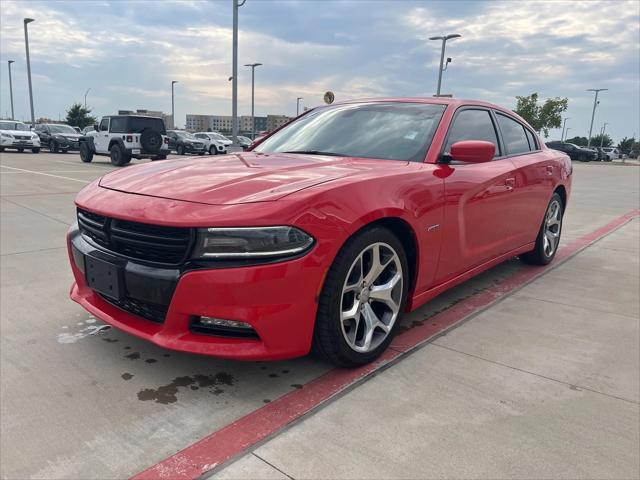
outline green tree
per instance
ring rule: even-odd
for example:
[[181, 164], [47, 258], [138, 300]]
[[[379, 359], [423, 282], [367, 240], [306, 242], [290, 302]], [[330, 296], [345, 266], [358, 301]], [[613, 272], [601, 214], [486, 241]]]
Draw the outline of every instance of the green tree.
[[82, 129], [85, 127], [92, 125], [96, 123], [96, 118], [90, 115], [91, 109], [87, 109], [83, 107], [80, 103], [74, 103], [67, 111], [67, 115], [65, 121], [68, 124], [72, 126], [76, 126]]
[[605, 133], [604, 136], [601, 134], [599, 134], [592, 136], [591, 141], [591, 146], [594, 147], [600, 147], [602, 141], [602, 146], [605, 147], [609, 147], [613, 145], [613, 140], [609, 135]]
[[636, 144], [637, 143], [634, 137], [628, 138], [630, 137], [624, 137], [619, 143], [617, 146], [618, 150], [619, 150], [624, 153], [629, 154], [633, 148], [634, 144]]
[[588, 144], [588, 140], [586, 137], [582, 137], [576, 136], [577, 137], [570, 138], [565, 140], [566, 143], [570, 143], [574, 144], [578, 146], [585, 146]]
[[523, 118], [539, 133], [543, 133], [545, 138], [549, 136], [549, 129], [561, 127], [562, 121], [561, 114], [568, 109], [568, 99], [557, 97], [547, 99], [541, 106], [538, 102], [538, 93], [535, 92], [528, 96], [517, 96], [517, 105], [514, 111]]

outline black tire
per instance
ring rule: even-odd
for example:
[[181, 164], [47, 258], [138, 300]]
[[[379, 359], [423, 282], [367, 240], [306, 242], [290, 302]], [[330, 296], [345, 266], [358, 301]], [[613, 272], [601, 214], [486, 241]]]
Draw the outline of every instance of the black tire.
[[59, 151], [59, 147], [58, 143], [54, 140], [51, 140], [49, 144], [49, 149], [50, 153], [58, 153]]
[[80, 157], [82, 162], [84, 163], [88, 163], [92, 162], [93, 157], [94, 153], [92, 149], [87, 142], [82, 142], [80, 145]]
[[[542, 221], [536, 241], [534, 249], [529, 252], [520, 255], [520, 259], [525, 263], [535, 265], [546, 265], [550, 263], [556, 255], [561, 238], [562, 227], [564, 212], [564, 205], [560, 196], [557, 192], [554, 192], [545, 211], [544, 217]], [[549, 255], [545, 250], [545, 237], [547, 230], [547, 220], [550, 208], [555, 201], [559, 204], [559, 208], [560, 222], [557, 231], [557, 241], [555, 247]]]
[[185, 153], [185, 149], [183, 145], [178, 145], [176, 148], [176, 153], [179, 155], [184, 155]]
[[151, 157], [151, 161], [164, 160], [168, 157], [165, 155], [157, 155], [159, 156]]
[[4, 147], [0, 147], [0, 152], [4, 152], [5, 150], [5, 148]]
[[217, 147], [215, 145], [211, 145], [209, 149], [209, 154], [212, 155], [216, 155], [218, 154]]
[[201, 152], [200, 152], [197, 154], [201, 156], [205, 154], [205, 152], [203, 151]]
[[161, 134], [157, 131], [149, 129], [144, 129], [140, 135], [140, 143], [142, 148], [145, 153], [155, 154], [159, 152], [162, 146], [163, 140]]
[[[372, 361], [382, 354], [393, 338], [401, 321], [402, 316], [406, 303], [409, 279], [409, 272], [406, 257], [403, 246], [394, 233], [385, 228], [374, 226], [363, 230], [356, 234], [347, 241], [336, 257], [327, 275], [320, 295], [318, 311], [314, 330], [312, 348], [313, 353], [337, 365], [345, 367], [354, 367], [366, 364]], [[399, 304], [399, 313], [388, 335], [376, 348], [366, 352], [358, 352], [349, 346], [342, 331], [341, 316], [343, 287], [352, 265], [359, 255], [369, 246], [379, 242], [388, 245], [397, 253], [402, 269], [402, 283], [401, 298]]]
[[40, 154], [40, 148], [38, 147], [34, 148], [32, 148], [32, 153], [38, 154], [39, 152]]
[[24, 152], [24, 148], [18, 148], [17, 150], [19, 153], [23, 153]]
[[130, 162], [131, 158], [127, 153], [123, 147], [116, 143], [111, 146], [110, 151], [110, 157], [112, 165], [120, 167], [125, 165]]

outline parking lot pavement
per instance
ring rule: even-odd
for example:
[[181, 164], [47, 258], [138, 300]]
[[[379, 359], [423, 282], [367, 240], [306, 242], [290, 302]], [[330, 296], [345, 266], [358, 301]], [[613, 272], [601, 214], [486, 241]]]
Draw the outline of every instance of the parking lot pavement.
[[[283, 472], [294, 477], [425, 477], [638, 476], [638, 223], [637, 219], [601, 240], [566, 263], [376, 376], [217, 474], [221, 478], [282, 478]], [[240, 363], [167, 351], [112, 329], [96, 333], [101, 324], [68, 299], [71, 276], [66, 256], [64, 234], [74, 219], [73, 197], [80, 187], [112, 168], [105, 160], [83, 165], [76, 154], [0, 154], [1, 271], [0, 460], [2, 478], [122, 478], [140, 471], [327, 372], [331, 367], [310, 358], [271, 363]], [[575, 167], [574, 190], [564, 229], [564, 244], [597, 229], [639, 205], [640, 168], [577, 163]], [[405, 327], [507, 280], [527, 268], [514, 259], [445, 294], [406, 317]]]

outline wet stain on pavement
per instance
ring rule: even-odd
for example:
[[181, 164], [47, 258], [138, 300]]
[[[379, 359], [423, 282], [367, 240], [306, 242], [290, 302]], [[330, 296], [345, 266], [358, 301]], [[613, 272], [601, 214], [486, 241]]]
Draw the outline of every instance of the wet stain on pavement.
[[232, 375], [225, 372], [219, 372], [214, 375], [197, 374], [192, 376], [183, 376], [174, 378], [172, 382], [167, 385], [161, 386], [156, 389], [145, 389], [138, 392], [137, 396], [140, 401], [151, 401], [162, 404], [169, 404], [177, 402], [177, 397], [180, 387], [196, 390], [202, 388], [210, 388], [209, 392], [215, 395], [219, 395], [225, 391], [218, 387], [222, 385], [229, 386], [234, 385], [235, 379]]
[[129, 354], [125, 356], [127, 358], [131, 360], [136, 360], [140, 359], [140, 354], [139, 352], [135, 352], [130, 354]]
[[125, 380], [129, 380], [134, 377], [133, 376], [133, 375], [129, 373], [124, 373], [120, 376]]
[[303, 385], [299, 384], [291, 384], [290, 386], [297, 389], [302, 389], [303, 387]]
[[276, 373], [272, 373], [268, 375], [270, 376], [268, 377], [273, 378], [278, 378], [278, 375]]
[[264, 399], [263, 402], [264, 403], [266, 404], [271, 402], [271, 400], [269, 399]]
[[102, 338], [103, 341], [110, 343], [114, 343], [119, 341], [118, 339], [106, 338]]
[[158, 360], [151, 358], [147, 359], [146, 358], [145, 362], [150, 364], [158, 362], [156, 361]]

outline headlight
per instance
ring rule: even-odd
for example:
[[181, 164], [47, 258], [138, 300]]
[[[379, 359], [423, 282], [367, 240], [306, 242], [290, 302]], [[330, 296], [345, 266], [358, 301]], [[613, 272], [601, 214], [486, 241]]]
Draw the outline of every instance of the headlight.
[[275, 226], [271, 227], [223, 228], [208, 228], [198, 229], [197, 245], [194, 254], [194, 258], [227, 259], [265, 258], [291, 256], [304, 252], [314, 243], [314, 239], [308, 234], [297, 228], [289, 226]]
[[0, 133], [1, 137], [8, 138], [14, 138], [13, 135], [5, 133]]
[[39, 139], [39, 136], [36, 134], [32, 134], [31, 138], [34, 140]]

